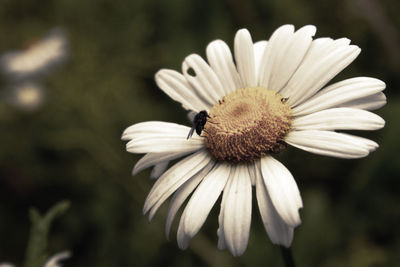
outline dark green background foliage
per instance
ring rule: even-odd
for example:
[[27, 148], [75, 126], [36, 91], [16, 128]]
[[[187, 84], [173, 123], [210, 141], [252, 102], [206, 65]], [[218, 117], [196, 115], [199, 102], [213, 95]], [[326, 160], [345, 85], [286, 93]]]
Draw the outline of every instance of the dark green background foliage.
[[[278, 247], [271, 245], [262, 225], [254, 200], [250, 243], [245, 254], [238, 258], [217, 250], [217, 219], [219, 204], [215, 206], [204, 226], [186, 251], [178, 250], [174, 229], [170, 242], [165, 239], [164, 231], [166, 204], [150, 224], [142, 214], [142, 206], [153, 181], [149, 179], [149, 170], [131, 178], [130, 171], [139, 156], [127, 153], [120, 137], [123, 130], [133, 123], [150, 120], [172, 121], [189, 125], [184, 110], [156, 87], [152, 75], [161, 68], [179, 69], [184, 56], [194, 52], [204, 56], [206, 46], [212, 39], [223, 38], [231, 47], [235, 31], [244, 26], [251, 31], [254, 40], [267, 39], [275, 28], [282, 24], [291, 23], [298, 27], [311, 23], [318, 27], [317, 37], [349, 38], [362, 49], [362, 53], [350, 67], [343, 71], [335, 80], [358, 76], [376, 77], [387, 82], [388, 105], [376, 112], [386, 120], [386, 128], [375, 132], [356, 132], [378, 142], [381, 147], [365, 159], [345, 160], [313, 155], [291, 147], [277, 156], [294, 174], [303, 198], [302, 225], [296, 229], [292, 248], [298, 266], [398, 266], [400, 260], [399, 157], [400, 113], [400, 36], [400, 2], [396, 0], [291, 1], [287, 0], [253, 1], [121, 0], [78, 1], [64, 0], [1, 0], [0, 5], [0, 53], [19, 48], [31, 40], [40, 38], [52, 27], [59, 26], [66, 30], [70, 44], [70, 58], [64, 66], [43, 80], [46, 101], [38, 110], [31, 112], [22, 111], [0, 99], [0, 262], [8, 261], [22, 266], [30, 227], [28, 209], [34, 205], [42, 213], [62, 199], [70, 199], [71, 207], [53, 223], [48, 242], [48, 254], [70, 249], [74, 255], [64, 266], [283, 266]], [[4, 80], [0, 90], [5, 91]]]

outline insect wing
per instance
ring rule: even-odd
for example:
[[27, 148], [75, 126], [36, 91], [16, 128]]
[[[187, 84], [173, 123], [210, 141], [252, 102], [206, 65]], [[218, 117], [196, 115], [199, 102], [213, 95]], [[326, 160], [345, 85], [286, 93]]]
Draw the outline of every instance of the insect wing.
[[187, 140], [193, 135], [194, 131], [196, 128], [196, 126], [194, 125], [189, 132], [187, 138]]

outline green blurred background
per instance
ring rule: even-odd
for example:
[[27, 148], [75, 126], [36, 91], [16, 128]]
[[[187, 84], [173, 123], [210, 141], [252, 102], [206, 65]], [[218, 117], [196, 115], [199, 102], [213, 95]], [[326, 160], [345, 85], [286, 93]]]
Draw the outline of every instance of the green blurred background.
[[[234, 259], [228, 252], [217, 250], [218, 203], [214, 208], [202, 229], [185, 252], [178, 249], [176, 242], [176, 221], [170, 242], [164, 236], [166, 204], [151, 223], [141, 214], [144, 200], [153, 183], [147, 170], [134, 177], [129, 173], [140, 156], [127, 153], [120, 137], [123, 130], [133, 123], [151, 120], [171, 121], [189, 125], [184, 110], [156, 87], [152, 75], [161, 68], [180, 69], [181, 61], [190, 53], [205, 54], [205, 47], [212, 40], [220, 38], [232, 46], [234, 34], [241, 27], [249, 28], [254, 40], [267, 39], [276, 27], [290, 22], [298, 28], [306, 24], [314, 24], [318, 28], [317, 37], [348, 38], [363, 49], [361, 55], [334, 81], [357, 76], [371, 76], [386, 81], [388, 104], [376, 112], [386, 120], [385, 129], [375, 132], [356, 132], [378, 142], [381, 147], [365, 159], [347, 160], [323, 157], [290, 148], [277, 156], [294, 174], [303, 198], [302, 225], [296, 229], [292, 248], [297, 266], [400, 266], [400, 215], [399, 196], [400, 158], [399, 154], [400, 74], [400, 2], [396, 0], [291, 1], [287, 0], [251, 1], [230, 0], [218, 1], [173, 0], [167, 1], [145, 0], [56, 0], [0, 0], [0, 54], [13, 49], [20, 49], [32, 39], [39, 39], [55, 26], [63, 27], [69, 39], [69, 58], [65, 65], [42, 80], [45, 100], [40, 108], [30, 112], [21, 110], [0, 98], [0, 262], [8, 261], [22, 266], [29, 233], [28, 208], [34, 206], [43, 212], [62, 199], [70, 199], [71, 206], [66, 213], [55, 221], [50, 231], [48, 251], [50, 255], [68, 248], [74, 254], [63, 266], [283, 266], [279, 248], [271, 244], [265, 232], [254, 199], [251, 235], [248, 248], [243, 256]], [[3, 80], [0, 91], [7, 90]]]

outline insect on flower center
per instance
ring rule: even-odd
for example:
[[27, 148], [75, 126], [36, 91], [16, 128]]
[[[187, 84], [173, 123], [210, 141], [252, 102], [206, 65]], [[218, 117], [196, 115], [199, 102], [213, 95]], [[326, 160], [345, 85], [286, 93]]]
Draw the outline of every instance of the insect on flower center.
[[215, 158], [222, 161], [241, 162], [251, 161], [261, 157], [269, 153], [278, 153], [284, 149], [283, 137], [289, 131], [291, 119], [291, 110], [285, 99], [274, 91], [259, 87], [248, 87], [237, 90], [221, 99], [218, 103], [213, 106], [209, 113], [209, 117], [205, 125], [203, 134], [205, 138], [206, 147]]

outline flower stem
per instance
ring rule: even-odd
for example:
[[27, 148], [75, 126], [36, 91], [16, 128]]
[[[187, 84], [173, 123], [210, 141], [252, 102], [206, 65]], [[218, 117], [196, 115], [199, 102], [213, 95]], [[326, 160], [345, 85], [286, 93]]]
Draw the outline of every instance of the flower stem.
[[282, 246], [280, 247], [281, 249], [282, 255], [285, 265], [285, 267], [295, 267], [295, 265], [292, 254], [291, 248], [287, 248]]

